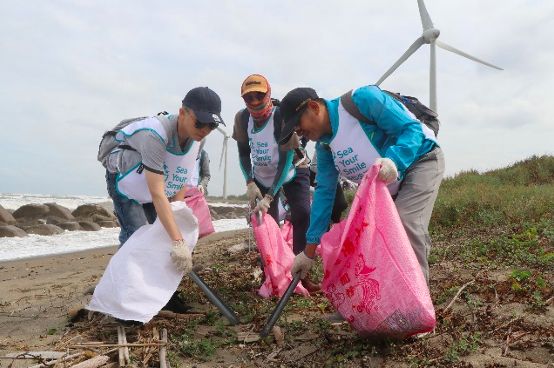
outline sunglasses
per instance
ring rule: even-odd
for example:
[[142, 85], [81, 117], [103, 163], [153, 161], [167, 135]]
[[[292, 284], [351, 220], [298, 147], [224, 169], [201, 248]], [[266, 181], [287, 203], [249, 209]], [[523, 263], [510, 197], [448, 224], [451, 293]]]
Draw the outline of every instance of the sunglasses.
[[213, 130], [217, 128], [219, 124], [214, 122], [206, 123], [199, 122], [197, 119], [195, 122], [195, 128], [198, 129], [202, 129], [206, 127], [207, 127], [211, 130]]
[[265, 93], [261, 92], [252, 92], [248, 93], [243, 96], [243, 100], [247, 103], [251, 103], [257, 101], [261, 101], [264, 99], [265, 95]]

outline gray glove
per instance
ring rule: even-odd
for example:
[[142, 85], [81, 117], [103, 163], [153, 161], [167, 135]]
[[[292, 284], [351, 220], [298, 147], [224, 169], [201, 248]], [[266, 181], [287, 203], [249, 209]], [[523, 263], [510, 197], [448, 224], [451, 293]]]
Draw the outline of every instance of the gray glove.
[[250, 203], [250, 208], [254, 208], [256, 204], [256, 199], [262, 200], [263, 198], [261, 192], [258, 187], [254, 181], [252, 181], [247, 184], [247, 192], [246, 192], [248, 199]]
[[178, 269], [182, 271], [186, 274], [192, 270], [192, 255], [184, 239], [173, 241], [172, 246], [171, 253], [171, 257], [173, 262]]
[[198, 185], [197, 188], [204, 196], [205, 194], [205, 190], [204, 186], [200, 185]]
[[378, 174], [378, 178], [383, 181], [387, 184], [389, 184], [397, 180], [398, 176], [398, 172], [395, 163], [391, 159], [387, 158], [379, 158], [374, 162], [379, 165], [380, 165], [380, 169]]
[[293, 276], [298, 273], [300, 274], [300, 279], [304, 279], [307, 275], [314, 263], [314, 259], [308, 257], [303, 251], [295, 257], [291, 271], [291, 273]]
[[261, 214], [263, 214], [267, 213], [271, 205], [271, 203], [273, 199], [273, 197], [268, 194], [266, 194], [261, 201], [259, 201], [254, 210], [254, 212], [261, 212]]

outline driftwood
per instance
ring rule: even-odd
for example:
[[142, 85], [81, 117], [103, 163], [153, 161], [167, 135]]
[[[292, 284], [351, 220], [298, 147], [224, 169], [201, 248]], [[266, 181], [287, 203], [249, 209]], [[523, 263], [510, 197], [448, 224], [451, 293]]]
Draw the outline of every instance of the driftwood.
[[67, 348], [86, 348], [91, 349], [89, 348], [108, 347], [116, 348], [127, 347], [152, 347], [162, 346], [166, 344], [161, 343], [137, 343], [115, 344], [107, 344], [109, 343], [103, 344], [105, 343], [99, 344], [86, 344], [86, 343], [74, 345], [71, 345]]
[[[160, 345], [159, 354], [160, 368], [167, 368], [166, 355], [167, 353], [165, 345], [161, 346]], [[161, 342], [167, 344], [168, 339], [167, 338], [167, 330], [163, 327], [161, 335]]]
[[105, 355], [100, 355], [84, 361], [75, 365], [72, 366], [72, 368], [96, 368], [101, 366], [105, 364], [109, 361], [109, 357]]
[[259, 341], [261, 338], [258, 333], [250, 332], [252, 331], [248, 331], [246, 332], [238, 332], [237, 335], [237, 340], [243, 343], [251, 343]]
[[[152, 356], [155, 349], [150, 349], [150, 347], [149, 347], [145, 349], [144, 354], [145, 356], [142, 362], [143, 366], [147, 367], [148, 363]], [[148, 340], [154, 343], [158, 343], [159, 338], [158, 331], [156, 327], [153, 327], [152, 332], [152, 336], [153, 336], [151, 340], [150, 339]]]
[[43, 360], [52, 359], [58, 359], [67, 354], [65, 352], [55, 351], [27, 351], [25, 352], [19, 352], [9, 353], [4, 356], [0, 357], [0, 359], [45, 359]]
[[84, 352], [79, 352], [81, 353], [76, 353], [71, 355], [63, 356], [61, 358], [44, 363], [43, 363], [29, 367], [27, 368], [42, 368], [52, 366], [58, 363], [61, 363], [66, 362], [84, 355]]
[[126, 340], [126, 336], [124, 328], [120, 325], [118, 327], [117, 325], [118, 343], [118, 356], [119, 366], [121, 367], [125, 366], [130, 362], [129, 355], [128, 345]]
[[[125, 363], [126, 365], [130, 363], [129, 348], [130, 347], [126, 346], [123, 348]], [[122, 342], [123, 344], [127, 344], [127, 340], [125, 331], [124, 327], [121, 326], [122, 338]]]
[[176, 313], [169, 311], [165, 310], [161, 310], [157, 315], [158, 317], [167, 318], [173, 318], [188, 321], [196, 320], [197, 319], [204, 318], [206, 314], [200, 313], [192, 313], [186, 314]]

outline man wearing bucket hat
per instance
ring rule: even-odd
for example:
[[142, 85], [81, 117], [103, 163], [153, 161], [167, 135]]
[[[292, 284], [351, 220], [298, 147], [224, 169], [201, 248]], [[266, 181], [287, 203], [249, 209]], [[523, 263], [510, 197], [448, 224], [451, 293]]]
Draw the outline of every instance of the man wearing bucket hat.
[[307, 232], [307, 245], [304, 251], [296, 256], [293, 267], [293, 273], [306, 274], [312, 265], [316, 247], [329, 222], [339, 174], [358, 184], [374, 162], [380, 165], [378, 178], [386, 183], [393, 198], [402, 222], [426, 279], [429, 277], [428, 256], [431, 244], [428, 229], [430, 218], [444, 170], [444, 157], [432, 130], [415, 118], [403, 104], [375, 86], [364, 86], [333, 100], [321, 99], [313, 88], [295, 88], [282, 99], [281, 110], [285, 124], [279, 141], [286, 142], [294, 132], [316, 142], [318, 172], [317, 177], [318, 185], [315, 190], [309, 228]]
[[182, 102], [177, 115], [161, 114], [157, 116], [136, 118], [124, 120], [112, 129], [104, 133], [98, 152], [98, 159], [106, 169], [106, 179], [108, 192], [113, 201], [115, 212], [121, 228], [119, 238], [121, 247], [140, 226], [153, 222], [158, 216], [172, 242], [171, 256], [175, 264], [186, 273], [192, 269], [192, 256], [174, 219], [169, 200], [181, 200], [184, 196], [184, 184], [193, 173], [197, 156], [204, 138], [220, 124], [224, 124], [221, 115], [221, 100], [215, 92], [207, 87], [197, 87], [188, 92]]
[[[306, 232], [309, 222], [310, 204], [309, 161], [297, 138], [294, 143], [288, 142], [288, 146], [280, 146], [278, 142], [280, 137], [283, 123], [279, 108], [271, 97], [271, 86], [265, 77], [259, 74], [252, 74], [243, 81], [241, 88], [241, 95], [247, 107], [236, 113], [233, 137], [237, 142], [241, 167], [247, 186], [247, 193], [251, 206], [256, 211], [269, 213], [279, 223], [278, 204], [278, 193], [282, 188], [289, 205], [291, 214], [291, 222], [293, 226], [293, 251], [296, 255], [302, 252], [306, 244]], [[303, 284], [309, 292], [319, 290], [319, 285], [313, 284], [307, 277], [303, 277]]]

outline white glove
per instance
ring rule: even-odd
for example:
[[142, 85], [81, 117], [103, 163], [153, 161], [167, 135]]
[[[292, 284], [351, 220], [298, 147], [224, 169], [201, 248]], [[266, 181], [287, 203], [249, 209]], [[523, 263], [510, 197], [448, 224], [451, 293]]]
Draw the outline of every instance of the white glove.
[[266, 214], [270, 208], [273, 197], [268, 194], [266, 194], [261, 201], [260, 200], [254, 210], [254, 212], [261, 212], [261, 214]]
[[197, 188], [203, 195], [205, 194], [205, 190], [203, 186], [202, 185], [198, 185]]
[[387, 158], [379, 158], [374, 162], [379, 165], [380, 165], [380, 169], [378, 174], [378, 178], [383, 181], [387, 184], [389, 184], [397, 180], [398, 176], [398, 172], [395, 163], [391, 159]]
[[247, 191], [246, 193], [250, 203], [250, 207], [253, 208], [256, 204], [256, 199], [262, 200], [264, 198], [263, 197], [258, 187], [254, 181], [252, 181], [247, 184]]
[[185, 274], [189, 273], [192, 269], [192, 256], [190, 251], [184, 239], [180, 239], [182, 240], [177, 240], [172, 243], [171, 257], [173, 262], [178, 269], [183, 271]]
[[298, 273], [300, 274], [300, 279], [304, 279], [307, 275], [314, 263], [314, 259], [308, 257], [303, 251], [297, 255], [295, 257], [291, 271], [291, 273], [293, 276]]

